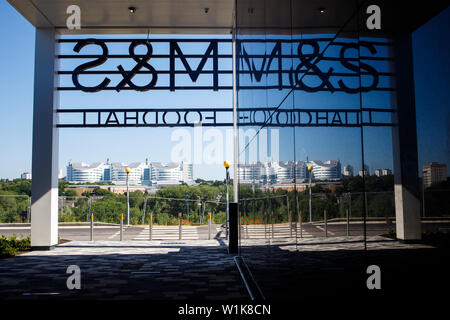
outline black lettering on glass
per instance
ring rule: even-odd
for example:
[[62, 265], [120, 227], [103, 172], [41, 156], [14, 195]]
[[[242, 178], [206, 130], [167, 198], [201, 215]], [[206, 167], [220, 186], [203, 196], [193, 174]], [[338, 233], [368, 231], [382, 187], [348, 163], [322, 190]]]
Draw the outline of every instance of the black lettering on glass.
[[208, 59], [212, 53], [213, 63], [213, 90], [218, 92], [218, 42], [215, 40], [211, 41], [196, 70], [192, 70], [186, 58], [181, 49], [176, 41], [170, 41], [170, 91], [175, 91], [175, 58], [178, 57], [181, 61], [189, 76], [193, 82], [196, 82]]
[[[343, 45], [340, 51], [340, 55], [341, 63], [346, 68], [355, 72], [360, 76], [360, 69], [366, 70], [373, 78], [372, 84], [366, 87], [361, 85], [361, 88], [349, 88], [341, 79], [338, 82], [339, 87], [348, 93], [357, 93], [361, 90], [363, 92], [367, 92], [372, 90], [376, 88], [378, 84], [379, 80], [379, 76], [377, 70], [371, 66], [367, 64], [360, 61], [359, 64], [361, 66], [352, 63], [345, 58], [345, 52], [349, 49], [358, 49], [358, 43], [348, 43], [350, 44]], [[372, 55], [377, 52], [375, 48], [372, 44], [366, 43], [361, 43], [360, 45], [368, 48]]]
[[72, 74], [72, 80], [74, 84], [77, 89], [86, 92], [97, 92], [102, 90], [107, 87], [110, 82], [110, 79], [106, 77], [104, 79], [100, 84], [94, 87], [88, 87], [84, 86], [79, 83], [78, 78], [79, 74], [84, 71], [98, 66], [104, 63], [107, 59], [108, 53], [108, 49], [104, 42], [104, 41], [96, 39], [92, 38], [78, 41], [72, 51], [79, 53], [81, 49], [87, 45], [94, 44], [100, 46], [102, 49], [102, 53], [100, 57], [94, 60], [80, 65], [75, 68]]

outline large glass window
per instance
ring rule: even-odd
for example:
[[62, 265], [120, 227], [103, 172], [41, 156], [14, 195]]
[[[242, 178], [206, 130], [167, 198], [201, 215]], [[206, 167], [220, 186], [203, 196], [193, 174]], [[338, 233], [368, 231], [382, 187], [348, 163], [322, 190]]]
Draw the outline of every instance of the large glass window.
[[[239, 157], [240, 253], [247, 258], [258, 276], [258, 264], [262, 258], [268, 265], [284, 259], [284, 253], [309, 250], [307, 244], [311, 242], [353, 242], [362, 249], [368, 237], [374, 237], [392, 232], [392, 221], [395, 216], [392, 150], [392, 114], [395, 109], [391, 40], [388, 35], [381, 32], [368, 32], [366, 26], [367, 13], [357, 2], [327, 7], [302, 6], [302, 2], [285, 0], [257, 2], [238, 1], [237, 20], [238, 61]], [[263, 282], [271, 277], [266, 273]], [[289, 263], [297, 264], [295, 258]]]

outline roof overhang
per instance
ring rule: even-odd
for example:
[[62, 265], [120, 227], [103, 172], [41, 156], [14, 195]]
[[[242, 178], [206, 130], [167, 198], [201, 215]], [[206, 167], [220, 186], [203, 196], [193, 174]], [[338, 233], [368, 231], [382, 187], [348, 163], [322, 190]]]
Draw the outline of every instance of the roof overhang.
[[[10, 4], [34, 26], [39, 28], [54, 27], [62, 34], [138, 34], [142, 33], [177, 34], [183, 33], [198, 34], [229, 34], [232, 28], [234, 0], [7, 0]], [[69, 30], [66, 26], [67, 15], [66, 10], [69, 5], [78, 5], [81, 10], [81, 30]], [[129, 6], [136, 7], [135, 13], [130, 13]]]
[[[144, 34], [149, 33], [158, 34], [230, 34], [233, 27], [233, 15], [235, 3], [237, 4], [237, 22], [239, 29], [246, 33], [280, 34], [299, 33], [335, 33], [355, 12], [358, 2], [362, 5], [358, 19], [351, 21], [347, 28], [350, 33], [355, 31], [358, 25], [363, 36], [366, 31], [365, 22], [367, 15], [364, 8], [375, 3], [381, 7], [383, 28], [377, 35], [383, 35], [402, 32], [412, 32], [448, 6], [448, 1], [438, 0], [423, 2], [400, 0], [351, 1], [347, 0], [182, 0], [7, 0], [10, 4], [34, 26], [40, 28], [50, 27], [57, 29], [60, 34]], [[81, 30], [70, 30], [66, 28], [67, 7], [74, 4], [81, 8]], [[128, 9], [131, 5], [137, 10], [132, 14]], [[325, 14], [319, 13], [319, 8], [326, 8]]]

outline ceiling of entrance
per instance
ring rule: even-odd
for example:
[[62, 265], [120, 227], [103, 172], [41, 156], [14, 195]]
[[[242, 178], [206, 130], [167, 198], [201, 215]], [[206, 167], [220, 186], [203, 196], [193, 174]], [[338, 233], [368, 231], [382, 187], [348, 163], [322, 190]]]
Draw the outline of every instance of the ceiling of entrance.
[[[56, 27], [61, 34], [83, 33], [88, 34], [131, 34], [135, 33], [186, 34], [230, 34], [233, 24], [233, 13], [235, 0], [9, 0], [7, 1], [35, 27]], [[295, 29], [305, 33], [334, 32], [342, 26], [355, 11], [357, 4], [365, 1], [359, 0], [237, 0], [237, 22], [240, 29], [252, 30], [256, 33], [264, 32], [285, 33]], [[383, 33], [414, 30], [449, 5], [447, 1], [435, 0], [424, 3], [410, 1], [374, 0], [366, 1], [364, 5], [376, 4], [380, 5], [382, 13]], [[67, 6], [77, 4], [81, 10], [81, 30], [70, 30], [66, 29]], [[360, 21], [353, 21], [350, 29], [354, 30], [358, 24], [364, 33], [366, 14], [364, 8], [360, 12]], [[128, 7], [136, 7], [136, 12], [130, 13]]]
[[[82, 29], [76, 33], [115, 33], [147, 33], [149, 27], [151, 33], [185, 33], [190, 29], [189, 33], [229, 34], [232, 27], [232, 14], [235, 0], [97, 0], [8, 0], [31, 24], [37, 27], [56, 27], [63, 33], [67, 34], [74, 33], [66, 28], [66, 20], [68, 16], [65, 11], [69, 5], [76, 4], [81, 8], [81, 19]], [[132, 13], [127, 9], [131, 6], [137, 10]]]

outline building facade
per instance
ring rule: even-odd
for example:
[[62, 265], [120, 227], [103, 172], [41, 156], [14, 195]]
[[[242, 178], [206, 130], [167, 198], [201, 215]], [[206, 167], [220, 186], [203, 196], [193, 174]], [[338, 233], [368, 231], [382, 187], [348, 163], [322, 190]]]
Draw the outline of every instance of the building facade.
[[130, 171], [128, 174], [129, 184], [138, 185], [142, 183], [144, 176], [144, 171], [148, 164], [141, 162], [134, 162], [128, 165], [121, 163], [111, 163], [111, 180], [107, 181], [116, 184], [126, 184], [127, 174], [125, 171], [125, 168], [129, 167]]
[[190, 184], [193, 180], [193, 168], [192, 164], [188, 164], [184, 162], [178, 163], [171, 163], [164, 165], [158, 162], [150, 164], [149, 172], [151, 179], [152, 185], [160, 185], [158, 186], [167, 185], [171, 185], [178, 184], [182, 182]]
[[345, 166], [344, 167], [343, 172], [343, 176], [349, 177], [353, 177], [354, 173], [353, 168], [351, 165], [347, 165]]
[[101, 162], [96, 162], [89, 165], [83, 162], [70, 162], [67, 166], [67, 172], [66, 181], [76, 183], [82, 183], [105, 182], [109, 180], [105, 180], [105, 170], [109, 165]]
[[106, 163], [97, 162], [90, 165], [81, 162], [77, 163], [68, 162], [66, 181], [76, 183], [83, 183], [108, 182], [118, 185], [122, 185], [126, 183], [127, 175], [125, 168], [129, 167], [130, 171], [128, 177], [130, 185], [173, 185], [183, 183], [191, 184], [193, 180], [193, 165], [182, 162], [180, 163], [170, 163], [166, 165], [157, 162], [153, 163], [145, 162], [134, 162], [130, 164], [115, 162], [110, 164], [108, 160]]
[[423, 182], [425, 187], [429, 187], [437, 183], [442, 182], [447, 180], [447, 171], [446, 164], [441, 164], [433, 162], [427, 164], [425, 164], [422, 169], [423, 177]]
[[337, 180], [342, 178], [341, 171], [341, 165], [339, 160], [329, 160], [324, 162], [317, 160], [309, 161], [308, 165], [312, 165], [313, 169], [311, 173], [313, 179], [318, 180]]
[[[267, 126], [270, 120], [285, 126], [294, 126], [327, 127], [334, 126], [354, 128], [381, 124], [370, 121], [348, 123], [348, 112], [337, 108], [346, 96], [372, 92], [378, 94], [380, 101], [389, 101], [381, 107], [392, 114], [393, 122], [386, 125], [386, 130], [392, 130], [392, 150], [395, 176], [396, 236], [403, 240], [415, 240], [421, 237], [420, 205], [418, 179], [418, 166], [412, 47], [412, 32], [447, 7], [432, 1], [425, 4], [410, 2], [406, 7], [401, 1], [377, 1], [378, 12], [382, 12], [383, 27], [367, 17], [368, 3], [357, 1], [326, 1], [327, 6], [319, 9], [316, 1], [252, 1], [249, 8], [249, 1], [205, 1], [208, 10], [202, 10], [197, 1], [139, 1], [139, 19], [122, 16], [135, 13], [128, 10], [123, 2], [83, 1], [83, 12], [91, 12], [95, 23], [80, 30], [66, 28], [66, 7], [54, 1], [35, 1], [31, 6], [29, 1], [7, 0], [10, 4], [36, 28], [34, 86], [33, 116], [33, 153], [32, 168], [33, 178], [41, 183], [32, 185], [32, 207], [33, 217], [31, 231], [32, 246], [41, 249], [54, 247], [58, 238], [58, 199], [56, 190], [58, 174], [58, 132], [63, 128], [59, 122], [59, 96], [64, 90], [56, 90], [61, 78], [58, 52], [62, 43], [54, 40], [67, 34], [142, 34], [142, 40], [152, 29], [162, 33], [200, 34], [210, 36], [211, 34], [234, 35], [242, 50], [228, 50], [234, 53], [232, 74], [239, 93], [233, 103], [238, 111], [260, 104], [277, 109], [283, 104], [283, 111], [263, 118], [262, 123]], [[288, 109], [317, 108], [316, 100], [308, 98], [324, 90], [334, 95], [326, 95], [324, 106], [336, 106], [335, 112], [306, 112], [307, 121], [301, 121], [300, 114], [289, 117]], [[92, 179], [101, 173], [80, 166], [66, 179]], [[358, 115], [353, 119], [363, 119], [363, 109], [373, 107], [369, 99], [352, 99], [356, 103], [352, 110]], [[331, 57], [334, 70], [348, 69], [344, 78], [332, 73], [331, 66], [318, 66], [309, 59], [320, 60]], [[231, 84], [219, 83], [219, 69], [214, 67], [213, 82], [206, 88], [230, 90]], [[302, 139], [284, 139], [280, 149], [300, 150]], [[366, 63], [365, 71], [355, 70], [356, 65], [351, 59], [381, 61], [376, 67]], [[111, 83], [108, 88], [118, 90], [130, 80], [123, 72], [124, 81]], [[350, 57], [347, 50], [369, 52], [369, 56]], [[202, 70], [199, 66], [198, 72], [187, 71], [194, 83]], [[177, 83], [173, 77], [167, 90], [174, 92]], [[212, 58], [218, 56], [215, 43], [211, 42]], [[236, 158], [238, 158], [237, 129], [234, 137]], [[238, 200], [238, 189], [234, 178], [234, 201]], [[90, 88], [91, 93], [105, 88], [108, 84]], [[301, 47], [306, 44], [314, 49], [306, 54]], [[112, 172], [103, 170], [103, 176], [112, 179]], [[156, 76], [146, 89], [152, 89], [156, 84]], [[367, 71], [374, 80], [371, 84], [366, 81]], [[158, 89], [165, 89], [167, 84], [160, 80]], [[275, 90], [286, 90], [287, 95], [277, 95]], [[322, 174], [332, 173], [337, 171], [327, 167]], [[297, 92], [304, 94], [301, 98], [290, 99]], [[83, 90], [79, 84], [66, 90]], [[264, 65], [259, 69], [260, 62], [253, 59], [263, 59]], [[236, 159], [235, 163], [245, 163], [244, 159]], [[234, 124], [245, 124], [235, 118]], [[268, 176], [275, 174], [275, 165]], [[312, 84], [304, 78], [313, 77]], [[166, 64], [176, 65], [173, 59]], [[182, 69], [172, 70], [174, 75]], [[239, 176], [234, 165], [235, 177]], [[214, 65], [222, 65], [215, 59]], [[152, 175], [148, 169], [147, 178]], [[339, 51], [333, 52], [334, 45]], [[245, 64], [249, 68], [239, 68]], [[386, 80], [378, 81], [381, 76]], [[303, 41], [305, 35], [308, 42]]]
[[271, 162], [263, 163], [259, 162], [252, 164], [244, 164], [239, 166], [238, 171], [239, 182], [242, 184], [255, 184], [259, 185], [274, 184], [290, 184], [294, 182], [294, 180], [298, 183], [304, 182], [305, 180], [309, 179], [309, 172], [306, 168], [311, 165], [313, 167], [312, 174], [312, 178], [316, 180], [338, 180], [342, 178], [341, 169], [341, 165], [339, 160], [329, 160], [324, 162], [317, 160], [312, 161], [305, 161]]
[[388, 169], [377, 169], [374, 171], [374, 175], [378, 177], [390, 175], [392, 174], [392, 170]]
[[358, 173], [359, 176], [361, 177], [365, 176], [369, 176], [370, 174], [369, 167], [366, 165], [364, 165], [364, 170], [360, 170]]
[[31, 173], [27, 172], [25, 172], [21, 174], [21, 179], [27, 180], [31, 180]]

